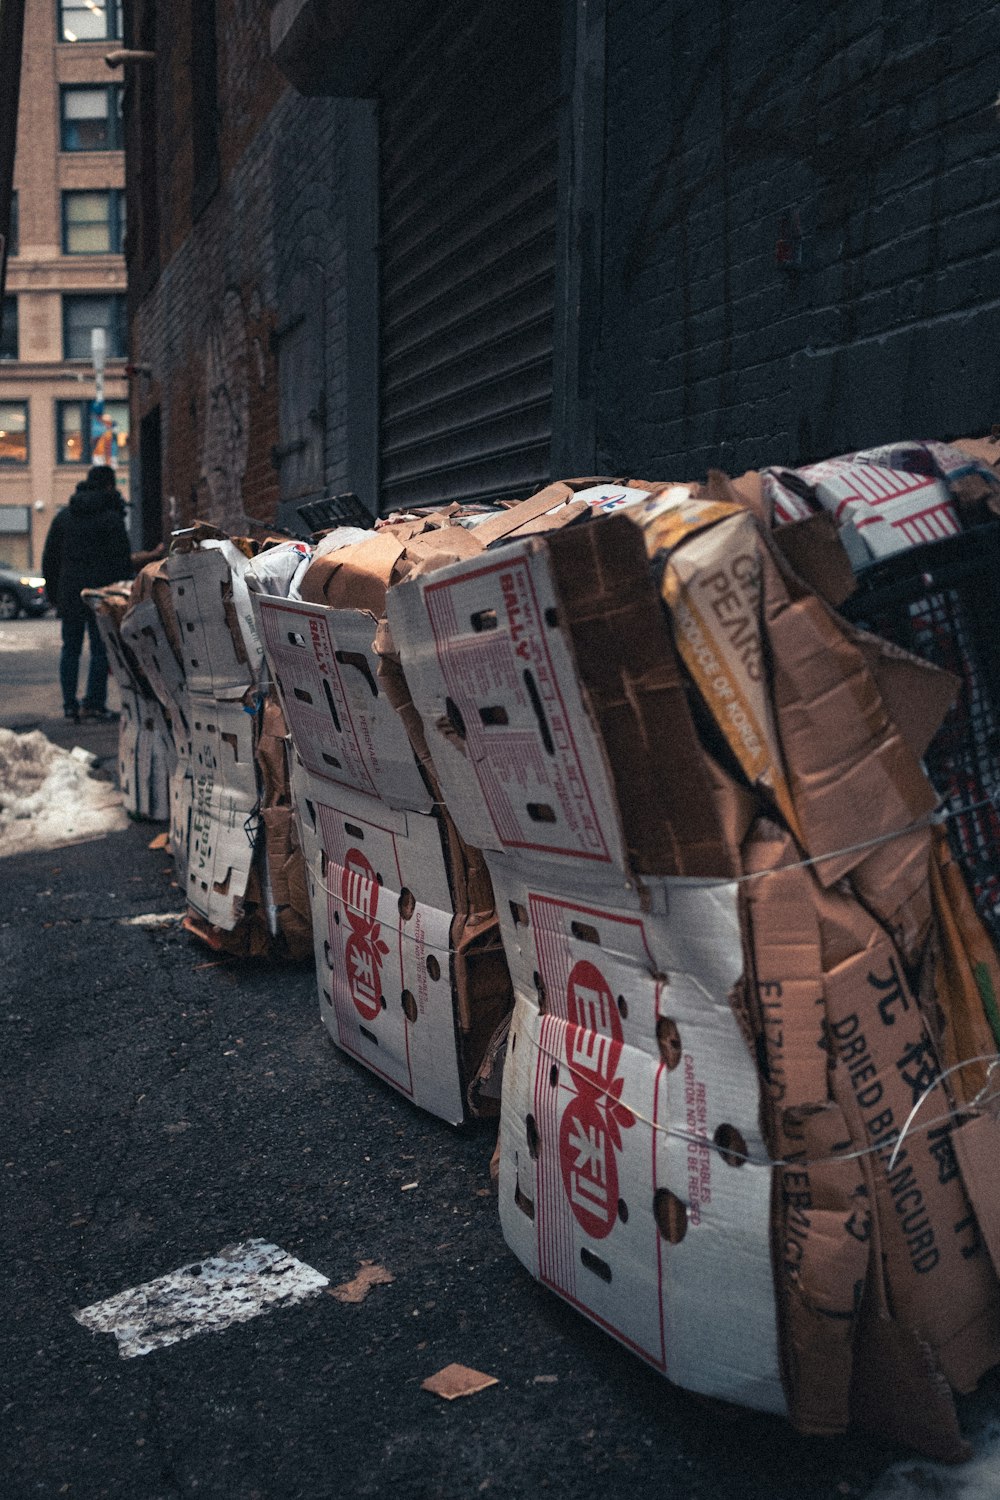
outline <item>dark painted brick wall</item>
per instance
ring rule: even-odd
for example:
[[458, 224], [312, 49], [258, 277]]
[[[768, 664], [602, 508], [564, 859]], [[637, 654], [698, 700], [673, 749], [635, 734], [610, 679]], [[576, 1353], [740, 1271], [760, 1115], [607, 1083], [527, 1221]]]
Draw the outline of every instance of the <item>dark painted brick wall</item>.
[[[951, 0], [848, 0], [778, 5], [766, 0], [609, 0], [604, 284], [599, 356], [598, 445], [606, 471], [689, 478], [718, 463], [732, 471], [769, 462], [802, 460], [898, 437], [946, 436], [986, 428], [1000, 418], [1000, 130], [994, 104], [1000, 85], [996, 48], [1000, 5]], [[801, 267], [784, 269], [776, 263], [776, 244], [801, 227]]]
[[164, 454], [163, 491], [167, 525], [184, 524], [197, 515], [238, 531], [248, 518], [271, 520], [279, 498], [278, 475], [270, 454], [279, 440], [277, 364], [271, 336], [281, 317], [281, 292], [302, 256], [322, 263], [327, 291], [323, 310], [326, 414], [324, 457], [328, 480], [337, 487], [345, 471], [343, 229], [343, 106], [333, 99], [303, 99], [284, 82], [269, 60], [268, 8], [261, 0], [217, 0], [220, 184], [196, 220], [191, 213], [190, 43], [183, 4], [166, 21], [162, 5], [157, 15], [157, 165], [161, 225], [159, 278], [138, 298], [133, 325], [133, 358], [151, 367], [153, 376], [137, 380], [134, 419], [160, 403]]

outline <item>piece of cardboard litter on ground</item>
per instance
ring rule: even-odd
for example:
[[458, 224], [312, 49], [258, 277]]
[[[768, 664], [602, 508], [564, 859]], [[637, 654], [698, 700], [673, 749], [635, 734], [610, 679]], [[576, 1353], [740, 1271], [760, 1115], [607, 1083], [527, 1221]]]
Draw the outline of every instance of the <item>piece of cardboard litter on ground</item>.
[[151, 850], [159, 850], [169, 847], [169, 834], [165, 832], [159, 834], [150, 841], [147, 847]]
[[356, 1304], [364, 1301], [373, 1286], [391, 1284], [396, 1278], [385, 1267], [372, 1262], [362, 1261], [356, 1276], [351, 1280], [329, 1289], [329, 1294], [342, 1303]]
[[421, 1388], [450, 1401], [460, 1397], [475, 1394], [499, 1383], [496, 1377], [490, 1376], [457, 1363], [452, 1363], [421, 1383]]

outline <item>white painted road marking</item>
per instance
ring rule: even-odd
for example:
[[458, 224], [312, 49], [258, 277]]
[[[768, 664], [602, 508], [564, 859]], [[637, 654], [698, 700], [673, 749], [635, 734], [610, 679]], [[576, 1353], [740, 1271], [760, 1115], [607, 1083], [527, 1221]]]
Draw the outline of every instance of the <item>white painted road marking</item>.
[[291, 1306], [315, 1296], [328, 1285], [328, 1278], [265, 1240], [256, 1239], [224, 1247], [218, 1254], [74, 1312], [75, 1319], [93, 1333], [114, 1333], [121, 1357], [132, 1358], [206, 1332], [219, 1332], [235, 1323], [244, 1322], [278, 1307]]
[[154, 928], [168, 926], [183, 921], [187, 911], [182, 910], [178, 912], [158, 913], [150, 913], [119, 919], [119, 925]]

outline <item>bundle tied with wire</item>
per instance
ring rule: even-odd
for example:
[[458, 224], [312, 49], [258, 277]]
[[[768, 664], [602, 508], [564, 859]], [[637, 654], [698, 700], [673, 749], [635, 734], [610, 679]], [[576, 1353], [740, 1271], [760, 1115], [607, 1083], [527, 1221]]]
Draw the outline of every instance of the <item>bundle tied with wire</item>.
[[851, 572], [828, 516], [772, 532], [737, 488], [715, 475], [710, 485], [568, 482], [524, 503], [525, 524], [498, 542], [492, 566], [467, 563], [389, 591], [389, 621], [451, 812], [463, 834], [486, 850], [517, 999], [503, 1084], [499, 1206], [506, 1240], [533, 1273], [683, 1386], [788, 1416], [803, 1432], [836, 1433], [854, 1422], [944, 1460], [965, 1454], [952, 1393], [969, 1391], [1000, 1358], [1000, 1197], [994, 1183], [998, 962], [948, 845], [947, 820], [921, 762], [958, 689], [951, 675], [851, 625], [835, 611]]

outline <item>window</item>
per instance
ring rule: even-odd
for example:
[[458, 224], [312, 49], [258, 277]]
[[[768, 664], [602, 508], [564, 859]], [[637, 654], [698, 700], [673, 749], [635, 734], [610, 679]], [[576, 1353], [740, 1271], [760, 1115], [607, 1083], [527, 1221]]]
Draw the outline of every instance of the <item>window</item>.
[[107, 356], [112, 359], [124, 359], [126, 354], [125, 299], [124, 294], [94, 295], [87, 294], [77, 295], [63, 296], [63, 339], [65, 360], [90, 360], [92, 356], [91, 330], [96, 327], [103, 327], [107, 334]]
[[92, 402], [56, 401], [57, 459], [60, 464], [116, 463], [127, 458], [129, 435], [129, 408], [126, 402], [105, 401], [102, 414], [94, 413]]
[[2, 314], [0, 321], [0, 360], [17, 360], [19, 356], [18, 337], [18, 305], [16, 295], [5, 295], [3, 299]]
[[124, 237], [124, 192], [118, 189], [105, 190], [67, 191], [62, 194], [63, 228], [63, 253], [68, 254], [121, 254]]
[[0, 403], [0, 464], [26, 464], [28, 460], [28, 404], [24, 401], [17, 402], [5, 401]]
[[119, 150], [123, 148], [122, 111], [122, 85], [115, 83], [99, 86], [64, 86], [60, 92], [61, 120], [61, 150], [66, 151], [98, 151]]
[[98, 41], [121, 38], [121, 9], [120, 0], [59, 0], [59, 40], [69, 42]]

